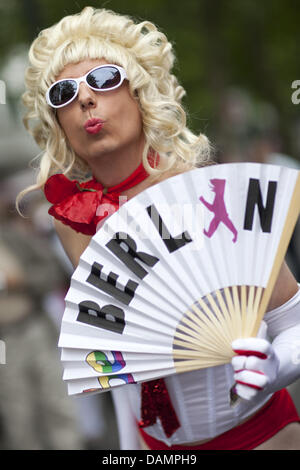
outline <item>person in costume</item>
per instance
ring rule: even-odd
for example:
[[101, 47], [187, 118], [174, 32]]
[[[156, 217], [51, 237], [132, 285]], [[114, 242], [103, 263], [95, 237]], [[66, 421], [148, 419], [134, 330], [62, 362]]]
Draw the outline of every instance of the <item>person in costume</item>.
[[[210, 163], [210, 143], [204, 135], [195, 135], [186, 127], [186, 115], [181, 103], [184, 91], [173, 74], [174, 52], [165, 35], [149, 22], [140, 22], [104, 9], [97, 10], [87, 6], [80, 14], [65, 17], [53, 26], [42, 31], [32, 44], [29, 54], [30, 64], [27, 71], [24, 101], [28, 111], [24, 121], [43, 151], [36, 185], [25, 191], [41, 188], [52, 205], [49, 212], [54, 218], [56, 230], [64, 248], [75, 267], [94, 233], [101, 228], [104, 219], [119, 208], [120, 196], [130, 199], [148, 187], [171, 176]], [[285, 387], [300, 377], [300, 361], [292, 360], [292, 343], [300, 336], [300, 291], [297, 283], [285, 263], [281, 269], [265, 318], [266, 332], [261, 331], [259, 338], [237, 339], [232, 346], [236, 354], [230, 364], [190, 372], [140, 384], [130, 384], [113, 393], [120, 430], [121, 449], [300, 449], [300, 431], [299, 416]], [[224, 390], [236, 382], [235, 392], [242, 400], [233, 408]], [[30, 128], [31, 119], [35, 126]]]

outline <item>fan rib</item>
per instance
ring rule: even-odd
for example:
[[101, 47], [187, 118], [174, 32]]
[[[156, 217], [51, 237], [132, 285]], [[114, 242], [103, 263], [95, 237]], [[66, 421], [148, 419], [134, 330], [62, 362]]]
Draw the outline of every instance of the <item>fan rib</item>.
[[200, 369], [217, 366], [229, 362], [228, 358], [221, 358], [220, 356], [220, 359], [212, 360], [207, 359], [204, 361], [200, 360], [203, 358], [196, 360], [189, 360], [177, 361], [173, 364], [176, 370], [178, 374], [179, 373], [194, 371]]
[[246, 308], [245, 312], [244, 325], [243, 336], [246, 337], [247, 333], [247, 332], [251, 331], [251, 323], [255, 314], [254, 305], [254, 298], [255, 290], [256, 290], [255, 286], [249, 286], [248, 291], [248, 295]]
[[225, 322], [228, 328], [230, 338], [232, 338], [234, 337], [233, 333], [233, 329], [232, 320], [226, 303], [220, 290], [218, 289], [216, 292], [217, 299], [218, 301], [225, 318]]
[[[190, 334], [189, 332], [194, 330], [198, 331], [199, 335], [197, 337], [200, 344], [200, 341], [202, 345], [207, 344], [214, 344], [215, 340], [215, 331], [206, 328], [205, 319], [202, 314], [201, 310], [199, 310], [199, 318], [192, 312], [188, 310], [186, 313], [190, 316], [183, 317], [180, 324], [177, 326], [177, 330], [180, 329], [184, 330], [186, 327], [183, 326], [182, 323], [185, 323], [189, 325], [191, 330], [186, 331]], [[207, 338], [211, 339], [209, 343], [207, 343]], [[196, 322], [191, 321], [192, 318]], [[175, 333], [176, 338], [177, 333]], [[201, 314], [201, 319], [200, 317]]]
[[[202, 298], [201, 298], [197, 300], [197, 301], [204, 312], [204, 313], [208, 316], [202, 315], [203, 321], [211, 327], [211, 322], [215, 328], [213, 331], [213, 333], [215, 340], [218, 338], [218, 342], [222, 347], [222, 343], [224, 343], [224, 339], [226, 342], [226, 336], [224, 336], [224, 332], [220, 328], [220, 322], [218, 322], [214, 314], [209, 308]], [[197, 308], [195, 304], [191, 307], [197, 312], [201, 311]], [[218, 337], [215, 335], [219, 334], [220, 336]]]
[[[221, 310], [215, 301], [212, 295], [208, 293], [207, 298], [217, 318], [218, 318], [223, 331], [226, 336], [226, 341], [230, 341], [231, 339], [229, 326], [223, 311]], [[220, 293], [219, 289], [217, 292]], [[225, 310], [227, 311], [226, 307]]]

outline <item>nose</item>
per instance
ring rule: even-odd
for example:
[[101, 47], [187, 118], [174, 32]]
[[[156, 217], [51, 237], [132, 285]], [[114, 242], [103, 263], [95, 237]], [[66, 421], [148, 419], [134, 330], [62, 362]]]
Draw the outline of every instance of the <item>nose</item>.
[[87, 109], [96, 107], [96, 100], [95, 93], [87, 84], [83, 83], [82, 82], [79, 86], [78, 97], [78, 101], [82, 110], [87, 110]]

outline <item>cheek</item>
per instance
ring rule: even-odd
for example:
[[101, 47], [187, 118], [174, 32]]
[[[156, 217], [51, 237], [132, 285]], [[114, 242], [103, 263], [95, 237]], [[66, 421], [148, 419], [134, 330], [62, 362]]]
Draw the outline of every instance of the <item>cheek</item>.
[[72, 121], [71, 116], [67, 109], [68, 108], [58, 109], [57, 112], [57, 119], [60, 126], [66, 135], [68, 137], [73, 134], [72, 125], [73, 119]]
[[73, 112], [67, 108], [61, 108], [63, 109], [58, 109], [57, 116], [57, 120], [71, 146], [75, 149], [74, 147], [77, 147], [77, 143], [80, 137], [80, 133], [78, 127], [76, 127], [76, 121], [74, 118], [74, 112]]
[[114, 104], [112, 108], [115, 112], [115, 120], [121, 122], [127, 128], [132, 127], [139, 131], [143, 126], [142, 121], [142, 117], [140, 107], [137, 99], [132, 96], [129, 90], [129, 87], [125, 85], [115, 93], [113, 98]]
[[139, 107], [136, 102], [131, 102], [130, 105], [125, 105], [123, 109], [122, 118], [122, 125], [124, 129], [125, 130], [126, 130], [128, 134], [136, 134], [140, 135], [143, 130], [143, 125], [142, 116]]

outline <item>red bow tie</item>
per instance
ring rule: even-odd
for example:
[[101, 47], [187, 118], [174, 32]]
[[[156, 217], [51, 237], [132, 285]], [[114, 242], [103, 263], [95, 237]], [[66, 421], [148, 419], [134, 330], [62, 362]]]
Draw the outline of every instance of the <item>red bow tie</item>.
[[[48, 213], [65, 224], [71, 226], [75, 231], [83, 233], [87, 235], [95, 235], [98, 223], [119, 209], [119, 198], [122, 192], [134, 186], [149, 176], [142, 163], [139, 166], [129, 177], [119, 184], [109, 188], [104, 188], [102, 184], [96, 181], [94, 178], [84, 183], [80, 183], [75, 180], [71, 181], [62, 174], [57, 174], [50, 177], [47, 181], [44, 187], [44, 192], [48, 201], [53, 204]], [[102, 211], [98, 211], [101, 205], [106, 208]]]
[[[88, 235], [92, 235], [96, 233], [98, 223], [108, 215], [119, 209], [119, 199], [120, 193], [105, 194], [104, 187], [93, 179], [85, 183], [79, 183], [75, 180], [71, 181], [61, 174], [57, 174], [50, 177], [47, 181], [44, 188], [45, 195], [49, 202], [53, 204], [47, 212], [65, 224], [70, 226], [76, 231]], [[97, 210], [101, 204], [108, 204], [110, 211], [103, 211], [102, 215], [97, 217]]]

